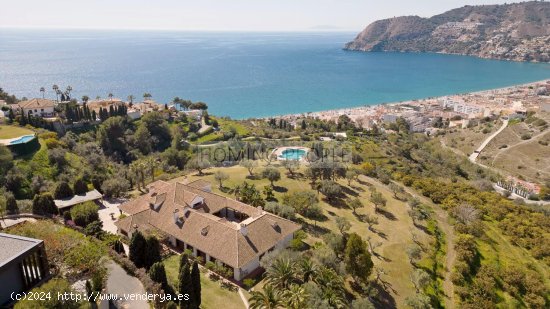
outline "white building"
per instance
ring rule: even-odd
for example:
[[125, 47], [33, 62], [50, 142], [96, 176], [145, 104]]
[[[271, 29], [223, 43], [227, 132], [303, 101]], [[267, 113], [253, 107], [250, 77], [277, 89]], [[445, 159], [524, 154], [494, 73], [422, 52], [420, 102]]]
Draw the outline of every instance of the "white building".
[[26, 115], [31, 115], [35, 117], [51, 117], [55, 116], [55, 112], [54, 108], [55, 106], [55, 102], [51, 100], [47, 99], [36, 98], [29, 100], [20, 102], [13, 107], [19, 114], [21, 111]]

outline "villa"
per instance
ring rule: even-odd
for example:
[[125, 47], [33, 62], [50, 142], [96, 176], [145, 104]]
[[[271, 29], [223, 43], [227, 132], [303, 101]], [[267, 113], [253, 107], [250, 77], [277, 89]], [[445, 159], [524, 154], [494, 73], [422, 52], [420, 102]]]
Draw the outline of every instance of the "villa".
[[213, 262], [233, 269], [234, 279], [240, 281], [260, 268], [260, 259], [268, 252], [288, 246], [296, 231], [301, 228], [298, 224], [265, 211], [260, 207], [254, 207], [211, 192], [211, 183], [200, 180], [188, 184], [157, 181], [148, 186], [148, 193], [119, 206], [120, 210], [129, 215], [116, 222], [118, 233], [130, 237], [136, 229], [144, 233], [157, 232], [165, 235], [171, 245], [181, 250], [191, 250], [194, 256], [203, 258], [205, 262]]
[[54, 101], [47, 99], [36, 98], [31, 100], [23, 101], [13, 105], [14, 110], [20, 113], [22, 112], [26, 115], [31, 115], [37, 117], [51, 117], [55, 116], [55, 110], [54, 112], [55, 103]]
[[125, 105], [123, 101], [121, 99], [113, 98], [111, 99], [100, 99], [87, 102], [87, 106], [90, 110], [91, 111], [95, 111], [97, 114], [101, 108], [108, 110], [112, 105], [112, 107], [116, 107]]

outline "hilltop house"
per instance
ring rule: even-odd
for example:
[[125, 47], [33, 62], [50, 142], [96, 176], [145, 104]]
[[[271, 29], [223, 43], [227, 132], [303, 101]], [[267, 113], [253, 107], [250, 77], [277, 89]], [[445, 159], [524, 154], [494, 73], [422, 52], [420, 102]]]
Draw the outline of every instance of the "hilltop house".
[[31, 289], [49, 278], [48, 264], [45, 251], [44, 242], [40, 240], [8, 234], [0, 233], [0, 283], [0, 307], [3, 308], [13, 302], [12, 293], [19, 293], [27, 291]]
[[21, 111], [26, 115], [31, 115], [35, 117], [51, 117], [55, 116], [55, 110], [54, 112], [55, 102], [48, 99], [35, 98], [30, 100], [24, 101], [14, 104], [12, 108], [13, 108], [15, 112], [21, 113]]
[[273, 250], [286, 247], [300, 228], [298, 224], [270, 213], [263, 210], [211, 192], [210, 183], [200, 180], [188, 184], [157, 181], [150, 185], [148, 193], [119, 206], [128, 216], [116, 222], [119, 233], [130, 237], [135, 230], [146, 232], [159, 231], [166, 236], [171, 245], [182, 250], [191, 250], [194, 256], [201, 256], [205, 262], [210, 261], [233, 269], [234, 279], [240, 281], [260, 267], [260, 259], [264, 254]]

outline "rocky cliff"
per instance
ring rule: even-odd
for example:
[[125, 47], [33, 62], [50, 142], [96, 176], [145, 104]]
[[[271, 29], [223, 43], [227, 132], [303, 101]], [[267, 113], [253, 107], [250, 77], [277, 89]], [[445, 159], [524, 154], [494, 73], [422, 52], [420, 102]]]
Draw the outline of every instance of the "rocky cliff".
[[346, 44], [345, 49], [363, 51], [437, 52], [442, 53], [471, 55], [486, 58], [520, 61], [550, 62], [550, 2], [538, 2], [534, 1], [514, 4], [475, 6], [467, 6], [449, 11], [429, 18], [423, 18], [416, 16], [406, 16], [376, 21], [363, 30], [353, 41]]

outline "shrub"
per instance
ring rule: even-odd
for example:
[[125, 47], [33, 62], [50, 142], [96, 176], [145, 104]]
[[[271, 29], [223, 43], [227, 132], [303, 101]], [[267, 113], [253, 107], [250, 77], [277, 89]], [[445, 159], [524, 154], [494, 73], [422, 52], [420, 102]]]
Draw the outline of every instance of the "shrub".
[[91, 202], [85, 202], [87, 203], [80, 204], [73, 207], [70, 212], [72, 219], [76, 224], [80, 226], [85, 227], [92, 222], [99, 220], [98, 212], [99, 208], [95, 203]]
[[55, 199], [61, 199], [68, 198], [73, 196], [73, 191], [67, 182], [60, 182], [56, 187], [54, 195]]
[[87, 193], [88, 189], [86, 182], [81, 178], [80, 178], [76, 180], [73, 186], [73, 190], [74, 194], [78, 195], [82, 195], [86, 193]]

